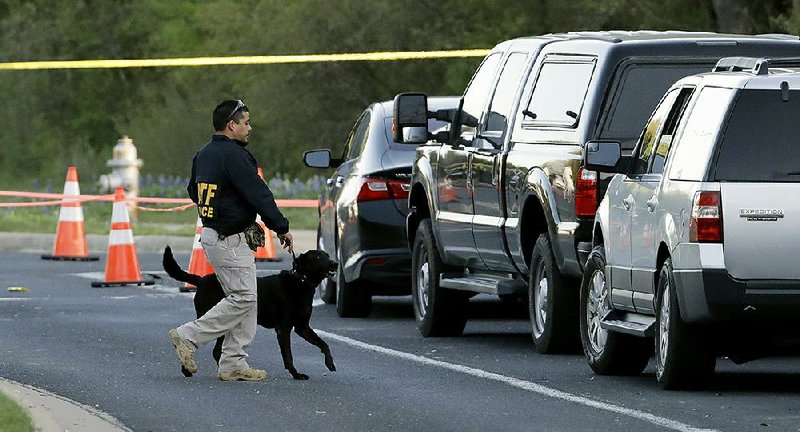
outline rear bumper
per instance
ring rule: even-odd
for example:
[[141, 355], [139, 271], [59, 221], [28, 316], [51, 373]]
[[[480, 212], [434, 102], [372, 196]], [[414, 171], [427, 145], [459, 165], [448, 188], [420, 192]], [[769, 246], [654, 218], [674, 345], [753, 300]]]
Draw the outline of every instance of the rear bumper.
[[392, 201], [383, 200], [358, 203], [356, 207], [349, 211], [340, 210], [339, 229], [339, 247], [340, 267], [347, 282], [360, 281], [372, 293], [394, 292], [397, 285], [403, 287], [406, 294], [410, 292], [411, 261], [405, 233], [405, 215], [400, 213]]
[[411, 256], [408, 250], [404, 249], [391, 249], [369, 250], [359, 252], [347, 259], [344, 264], [345, 280], [352, 281], [367, 282], [365, 285], [372, 294], [381, 294], [390, 295], [395, 294], [402, 295], [410, 293], [411, 277]]
[[685, 322], [752, 321], [800, 321], [800, 280], [738, 280], [731, 277], [725, 269], [721, 245], [684, 244], [678, 247], [674, 256], [674, 277], [681, 315]]

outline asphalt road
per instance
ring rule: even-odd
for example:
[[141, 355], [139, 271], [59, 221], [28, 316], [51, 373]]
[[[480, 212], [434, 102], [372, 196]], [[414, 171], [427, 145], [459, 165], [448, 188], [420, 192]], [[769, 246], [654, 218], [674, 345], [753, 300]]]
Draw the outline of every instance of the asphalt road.
[[[269, 379], [258, 383], [225, 383], [217, 380], [209, 344], [198, 352], [200, 371], [190, 380], [181, 375], [166, 331], [193, 317], [190, 294], [178, 293], [178, 282], [161, 279], [155, 287], [90, 288], [91, 280], [102, 275], [104, 259], [96, 263], [49, 262], [32, 253], [0, 252], [0, 377], [35, 386], [109, 413], [134, 431], [309, 431], [600, 431], [723, 430], [727, 431], [800, 430], [800, 361], [796, 358], [759, 360], [739, 367], [721, 358], [713, 387], [701, 392], [665, 392], [656, 385], [652, 363], [641, 377], [595, 377], [579, 354], [542, 356], [533, 351], [525, 309], [514, 309], [488, 297], [473, 299], [464, 337], [423, 339], [416, 330], [409, 297], [377, 298], [371, 316], [365, 319], [338, 319], [332, 306], [316, 305], [311, 324], [331, 346], [338, 371], [326, 371], [321, 353], [297, 337], [293, 338], [295, 366], [312, 377], [309, 381], [294, 381], [283, 368], [274, 332], [260, 328], [250, 351], [250, 364], [269, 370]], [[160, 272], [160, 253], [139, 253], [143, 273]], [[289, 264], [258, 263], [262, 275]], [[8, 286], [25, 286], [29, 292], [8, 292]], [[177, 254], [178, 261], [186, 268], [188, 254]]]

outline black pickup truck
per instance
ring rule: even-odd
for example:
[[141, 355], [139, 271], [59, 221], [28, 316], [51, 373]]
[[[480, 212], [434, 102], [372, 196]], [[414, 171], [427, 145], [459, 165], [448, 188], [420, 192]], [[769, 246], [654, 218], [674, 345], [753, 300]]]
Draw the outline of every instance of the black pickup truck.
[[[500, 43], [485, 58], [470, 81], [457, 110], [428, 112], [425, 94], [404, 92], [395, 98], [393, 140], [416, 144], [435, 140], [417, 148], [411, 183], [407, 232], [412, 254], [412, 294], [417, 325], [424, 336], [462, 334], [466, 323], [468, 299], [478, 293], [528, 298], [532, 333], [536, 349], [543, 353], [579, 349], [578, 296], [582, 266], [590, 251], [594, 212], [605, 191], [608, 179], [582, 167], [584, 147], [587, 141], [620, 141], [623, 151], [631, 151], [656, 104], [669, 86], [681, 77], [711, 70], [719, 58], [733, 56], [800, 56], [800, 39], [787, 35], [744, 36], [708, 33], [636, 31], [581, 32], [520, 38]], [[427, 129], [427, 117], [451, 121], [449, 132], [430, 133]]]

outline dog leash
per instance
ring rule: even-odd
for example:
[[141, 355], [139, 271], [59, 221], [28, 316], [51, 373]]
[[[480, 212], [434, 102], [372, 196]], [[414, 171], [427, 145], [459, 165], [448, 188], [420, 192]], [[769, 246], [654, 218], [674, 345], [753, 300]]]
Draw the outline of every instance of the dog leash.
[[293, 249], [291, 252], [292, 258], [292, 273], [297, 274], [295, 265], [296, 261], [296, 257], [297, 258], [295, 253]]
[[291, 272], [293, 276], [297, 278], [302, 283], [308, 283], [307, 276], [299, 273], [295, 267], [296, 259], [297, 258], [295, 253], [293, 249], [291, 253], [292, 257], [292, 268]]

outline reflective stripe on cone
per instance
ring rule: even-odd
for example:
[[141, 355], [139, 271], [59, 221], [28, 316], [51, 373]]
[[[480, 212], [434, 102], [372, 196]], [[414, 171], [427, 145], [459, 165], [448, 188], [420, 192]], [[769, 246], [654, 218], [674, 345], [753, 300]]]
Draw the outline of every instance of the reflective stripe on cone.
[[52, 255], [41, 255], [42, 259], [53, 260], [96, 261], [100, 258], [96, 256], [89, 256], [87, 243], [85, 235], [84, 219], [81, 204], [77, 198], [80, 194], [78, 178], [76, 167], [70, 165], [67, 172], [63, 193], [64, 197], [61, 206]]
[[125, 196], [123, 187], [118, 187], [115, 192], [108, 249], [108, 257], [105, 270], [105, 282], [91, 282], [91, 287], [103, 287], [125, 285], [151, 285], [155, 283], [151, 280], [147, 281], [142, 279], [127, 207], [125, 203]]

